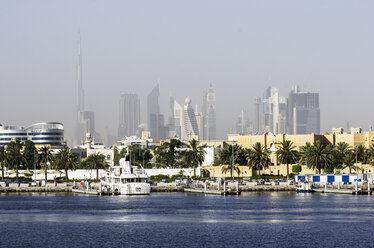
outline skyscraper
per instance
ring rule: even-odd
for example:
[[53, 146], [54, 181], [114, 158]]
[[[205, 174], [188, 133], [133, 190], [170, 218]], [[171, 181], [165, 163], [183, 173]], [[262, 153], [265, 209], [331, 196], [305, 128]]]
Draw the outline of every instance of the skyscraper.
[[319, 98], [319, 94], [317, 93], [301, 92], [296, 84], [293, 88], [289, 94], [288, 98], [288, 102], [287, 127], [288, 133], [295, 134], [306, 134], [313, 133], [320, 134], [320, 117]]
[[210, 84], [208, 91], [204, 91], [203, 95], [203, 99], [202, 120], [202, 133], [200, 136], [205, 140], [212, 140], [216, 139], [216, 109], [215, 105], [216, 101], [216, 97], [212, 84]]
[[192, 138], [198, 139], [199, 135], [198, 125], [193, 107], [191, 105], [191, 100], [188, 96], [185, 100], [185, 103], [183, 107], [183, 128], [182, 139], [184, 140], [188, 140]]
[[74, 145], [77, 145], [83, 143], [85, 139], [87, 133], [91, 133], [92, 137], [96, 135], [95, 130], [95, 115], [93, 111], [85, 111], [85, 105], [84, 92], [82, 78], [82, 54], [81, 39], [80, 32], [78, 32], [78, 62], [77, 66], [76, 103], [76, 124], [74, 141]]
[[137, 94], [121, 94], [119, 106], [119, 118], [118, 139], [122, 139], [127, 136], [132, 136], [137, 134], [137, 131], [140, 124], [140, 102], [139, 98]]
[[181, 138], [182, 136], [183, 116], [183, 109], [181, 105], [172, 97], [170, 97], [170, 105], [171, 115], [169, 119], [169, 124], [168, 128], [169, 132], [169, 138], [173, 138], [176, 137]]
[[158, 101], [159, 93], [159, 83], [156, 84], [156, 85], [148, 95], [147, 98], [147, 118], [148, 130], [149, 130], [151, 134], [151, 138], [155, 140], [165, 139], [167, 135], [167, 127], [165, 127], [164, 121], [164, 117], [160, 112], [160, 106]]
[[253, 126], [251, 122], [249, 122], [247, 111], [246, 111], [242, 109], [240, 113], [237, 118], [236, 123], [236, 134], [245, 135], [252, 134], [253, 132]]
[[254, 105], [255, 110], [254, 111], [254, 134], [259, 134], [261, 131], [262, 124], [261, 119], [262, 121], [261, 116], [262, 109], [261, 106], [261, 99], [262, 98], [259, 97], [255, 98]]
[[255, 98], [255, 112], [254, 121], [255, 119], [254, 131], [259, 134], [269, 132], [276, 134], [281, 133], [286, 133], [287, 102], [287, 98], [279, 96], [279, 91], [277, 88], [269, 87], [263, 92], [262, 98]]

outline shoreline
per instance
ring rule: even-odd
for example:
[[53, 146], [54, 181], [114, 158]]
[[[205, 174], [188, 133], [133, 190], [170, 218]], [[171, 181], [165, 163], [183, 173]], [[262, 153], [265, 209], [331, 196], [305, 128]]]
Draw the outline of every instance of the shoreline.
[[[47, 193], [52, 192], [50, 193], [61, 192], [72, 192], [72, 186], [66, 186], [62, 187], [56, 186], [51, 186], [49, 187], [0, 187], [0, 194], [3, 193]], [[284, 191], [295, 191], [295, 187], [285, 186], [261, 186], [247, 187], [243, 186], [239, 188], [243, 192], [258, 192], [267, 191], [271, 192]], [[156, 192], [162, 193], [162, 192], [166, 193], [171, 192], [169, 193], [176, 192], [185, 192], [183, 186], [151, 186], [151, 192], [158, 193]]]

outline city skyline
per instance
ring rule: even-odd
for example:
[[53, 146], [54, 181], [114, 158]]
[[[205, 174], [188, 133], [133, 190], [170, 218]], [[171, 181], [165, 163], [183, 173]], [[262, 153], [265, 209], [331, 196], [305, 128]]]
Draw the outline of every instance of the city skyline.
[[[204, 89], [213, 81], [217, 98], [217, 137], [222, 138], [234, 127], [237, 116], [241, 109], [247, 110], [251, 121], [253, 114], [253, 99], [269, 86], [279, 89], [279, 95], [286, 96], [293, 84], [299, 84], [303, 91], [318, 92], [321, 111], [321, 131], [332, 132], [330, 128], [349, 125], [369, 130], [374, 121], [370, 114], [372, 102], [373, 78], [374, 35], [369, 31], [374, 23], [370, 10], [374, 3], [353, 3], [342, 1], [300, 3], [293, 1], [262, 3], [240, 1], [232, 5], [219, 0], [213, 5], [195, 2], [177, 4], [169, 1], [162, 1], [157, 4], [150, 2], [146, 5], [138, 3], [116, 3], [109, 5], [100, 2], [80, 1], [57, 3], [34, 2], [18, 4], [7, 2], [3, 4], [0, 26], [4, 33], [0, 49], [2, 56], [0, 62], [3, 72], [0, 77], [5, 94], [0, 99], [0, 120], [5, 125], [23, 125], [43, 121], [57, 121], [65, 123], [67, 139], [73, 139], [76, 115], [75, 90], [76, 86], [77, 30], [80, 25], [84, 47], [83, 80], [85, 92], [86, 111], [95, 111], [95, 129], [101, 134], [105, 132], [116, 135], [118, 127], [118, 104], [119, 92], [137, 92], [142, 103], [141, 109], [142, 121], [146, 118], [146, 95], [160, 77], [160, 107], [166, 123], [169, 106], [169, 95], [171, 91], [175, 99], [183, 99], [187, 96], [200, 105]], [[9, 105], [15, 98], [17, 103]], [[356, 18], [345, 18], [352, 15]]]

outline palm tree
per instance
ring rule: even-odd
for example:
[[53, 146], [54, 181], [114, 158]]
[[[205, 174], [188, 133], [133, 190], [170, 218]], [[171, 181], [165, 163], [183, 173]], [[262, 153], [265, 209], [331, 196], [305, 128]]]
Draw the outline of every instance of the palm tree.
[[6, 149], [6, 162], [9, 166], [11, 168], [16, 170], [16, 178], [17, 180], [19, 175], [18, 170], [22, 161], [22, 152], [21, 154], [22, 145], [19, 139], [14, 140], [16, 141], [11, 141], [8, 145]]
[[97, 180], [99, 180], [99, 175], [98, 173], [99, 169], [107, 169], [109, 166], [109, 164], [107, 163], [105, 155], [97, 153], [98, 154], [92, 154], [87, 157], [85, 161], [85, 163], [89, 169], [93, 170], [94, 169], [96, 170]]
[[336, 168], [342, 168], [343, 166], [343, 159], [346, 153], [349, 152], [349, 144], [345, 142], [340, 142], [335, 145], [333, 151], [332, 149], [332, 154], [333, 166]]
[[33, 167], [35, 162], [35, 154], [37, 151], [37, 150], [34, 143], [30, 140], [26, 140], [24, 143], [23, 158], [23, 165], [25, 165], [27, 169], [29, 169]]
[[287, 166], [287, 181], [289, 178], [289, 164], [294, 164], [298, 161], [299, 157], [299, 154], [297, 150], [294, 149], [296, 148], [291, 141], [287, 140], [282, 143], [280, 148], [276, 153], [281, 164], [286, 164]]
[[373, 144], [369, 147], [368, 151], [369, 157], [369, 163], [373, 165], [374, 163], [374, 144]]
[[182, 164], [180, 164], [183, 160], [183, 156], [184, 152], [177, 149], [182, 147], [186, 145], [181, 141], [178, 139], [172, 139], [168, 142], [164, 142], [154, 150], [155, 157], [154, 158], [156, 167], [166, 167], [175, 168], [180, 166]]
[[234, 145], [229, 145], [225, 147], [217, 152], [217, 157], [214, 162], [215, 165], [227, 165], [232, 163], [232, 159], [233, 155], [236, 163], [240, 165], [245, 165], [247, 164], [246, 151], [242, 146], [236, 144]]
[[78, 159], [77, 154], [72, 153], [70, 149], [70, 148], [65, 145], [58, 153], [54, 156], [53, 167], [58, 170], [64, 170], [65, 172], [65, 179], [69, 181], [68, 174], [68, 170], [76, 170], [76, 169], [78, 165]]
[[47, 146], [43, 146], [40, 150], [39, 161], [42, 166], [43, 164], [43, 166], [45, 173], [45, 185], [47, 185], [47, 178], [48, 174], [47, 169], [48, 164], [52, 161], [52, 154], [48, 147]]
[[356, 171], [357, 167], [353, 164], [355, 164], [356, 158], [355, 154], [352, 150], [348, 150], [343, 157], [342, 161], [343, 163], [344, 168], [349, 168], [349, 172], [351, 175], [351, 170], [353, 167]]
[[330, 167], [332, 164], [332, 147], [329, 145], [323, 144], [318, 140], [312, 145], [310, 145], [309, 141], [305, 146], [301, 147], [301, 157], [300, 161], [306, 165], [310, 168], [316, 169], [318, 173], [326, 168]]
[[368, 149], [364, 146], [362, 145], [358, 145], [360, 146], [355, 147], [356, 152], [357, 162], [360, 162], [362, 164], [368, 164], [370, 161], [370, 148]]
[[4, 179], [4, 170], [6, 155], [4, 146], [0, 146], [0, 162], [2, 170], [2, 179]]
[[192, 165], [194, 170], [194, 177], [196, 177], [196, 167], [197, 167], [202, 164], [205, 158], [206, 150], [205, 152], [206, 145], [200, 145], [198, 141], [196, 139], [192, 139], [185, 145], [190, 149], [184, 152], [185, 159], [189, 161]]
[[269, 155], [270, 157], [270, 151], [268, 150], [258, 142], [253, 145], [252, 149], [248, 150], [247, 158], [249, 167], [253, 169], [261, 171], [263, 169], [268, 167], [270, 162]]
[[230, 172], [231, 177], [234, 179], [234, 175], [233, 177], [234, 172], [237, 172], [238, 177], [239, 176], [241, 171], [239, 165], [237, 164], [232, 164], [234, 163], [230, 164], [229, 164], [225, 166], [223, 166], [221, 172], [224, 173]]

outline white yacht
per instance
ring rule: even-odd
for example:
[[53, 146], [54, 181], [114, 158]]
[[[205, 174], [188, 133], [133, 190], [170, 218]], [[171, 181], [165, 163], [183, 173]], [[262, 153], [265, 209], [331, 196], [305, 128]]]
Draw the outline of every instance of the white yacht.
[[119, 162], [121, 164], [118, 166], [111, 166], [105, 173], [101, 178], [101, 183], [102, 191], [107, 192], [111, 192], [116, 194], [127, 195], [149, 195], [151, 189], [148, 175], [145, 172], [143, 167], [139, 168], [136, 166], [130, 164], [130, 158], [128, 150], [125, 158], [121, 158]]

